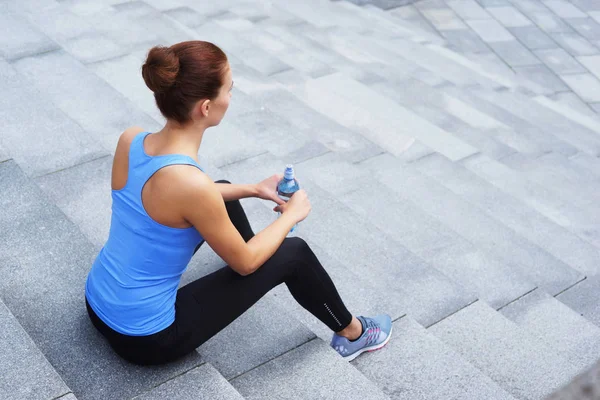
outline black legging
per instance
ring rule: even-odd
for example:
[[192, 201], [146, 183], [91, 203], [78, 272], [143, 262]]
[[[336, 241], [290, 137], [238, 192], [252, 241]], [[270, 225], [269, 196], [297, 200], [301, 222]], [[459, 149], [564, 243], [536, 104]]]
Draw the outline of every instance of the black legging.
[[[111, 329], [97, 316], [86, 302], [87, 310], [93, 324], [107, 339], [114, 350], [125, 359], [133, 363], [146, 365], [166, 363], [191, 352], [227, 326], [254, 304], [269, 291], [280, 284], [285, 283], [296, 301], [335, 332], [341, 331], [350, 324], [352, 317], [346, 308], [329, 276], [305, 241], [297, 237], [286, 238], [271, 258], [252, 274], [245, 276], [240, 275], [227, 266], [188, 284], [178, 290], [175, 305], [175, 321], [167, 328], [157, 333], [147, 336], [131, 336], [122, 334]], [[225, 201], [227, 211], [232, 222], [247, 243], [254, 235], [240, 201]], [[217, 181], [217, 183], [231, 183], [227, 181]]]

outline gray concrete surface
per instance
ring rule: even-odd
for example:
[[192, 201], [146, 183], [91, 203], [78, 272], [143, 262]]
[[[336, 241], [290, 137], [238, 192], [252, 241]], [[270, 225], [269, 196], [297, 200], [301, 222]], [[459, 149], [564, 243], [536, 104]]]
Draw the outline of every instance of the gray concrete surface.
[[[0, 344], [8, 373], [0, 374], [0, 393], [6, 398], [149, 398], [199, 396], [234, 398], [380, 398], [406, 399], [541, 398], [566, 385], [598, 359], [598, 263], [600, 248], [598, 193], [600, 173], [600, 5], [594, 0], [514, 0], [248, 1], [197, 2], [192, 0], [0, 1], [0, 227], [0, 300], [3, 307]], [[121, 130], [134, 124], [155, 132], [164, 121], [141, 77], [140, 67], [150, 46], [192, 39], [213, 41], [228, 53], [235, 83], [231, 106], [223, 123], [207, 132], [198, 157], [210, 178], [253, 184], [293, 163], [314, 209], [295, 234], [306, 239], [329, 272], [353, 315], [391, 314], [395, 332], [387, 347], [346, 364], [328, 345], [330, 330], [295, 302], [282, 284], [237, 320], [188, 357], [164, 367], [141, 368], [120, 360], [88, 321], [83, 301], [84, 278], [108, 234], [110, 221], [110, 174], [112, 155]], [[182, 285], [226, 265], [207, 245], [192, 259]], [[268, 201], [242, 200], [255, 232], [276, 219]], [[560, 394], [591, 398], [597, 367]]]

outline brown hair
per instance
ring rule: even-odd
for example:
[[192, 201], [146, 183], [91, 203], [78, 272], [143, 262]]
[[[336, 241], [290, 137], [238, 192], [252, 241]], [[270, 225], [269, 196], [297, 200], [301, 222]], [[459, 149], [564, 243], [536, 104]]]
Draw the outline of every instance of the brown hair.
[[224, 52], [214, 44], [203, 41], [186, 41], [174, 45], [170, 47], [156, 46], [149, 51], [146, 61], [142, 67], [142, 75], [147, 86], [153, 91], [157, 106], [165, 118], [174, 120], [182, 124], [187, 123], [190, 119], [190, 112], [195, 102], [202, 99], [215, 99], [218, 95], [224, 79], [227, 62], [227, 58]]

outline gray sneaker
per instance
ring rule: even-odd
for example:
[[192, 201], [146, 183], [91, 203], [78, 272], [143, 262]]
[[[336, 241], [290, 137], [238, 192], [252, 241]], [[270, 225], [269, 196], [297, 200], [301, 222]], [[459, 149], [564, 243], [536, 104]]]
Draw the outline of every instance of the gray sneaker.
[[366, 351], [375, 351], [385, 346], [389, 340], [392, 332], [392, 322], [390, 316], [385, 314], [376, 316], [372, 318], [360, 316], [356, 317], [361, 323], [363, 327], [363, 333], [357, 340], [351, 341], [344, 337], [334, 333], [330, 345], [346, 360], [350, 361], [354, 359], [359, 355]]

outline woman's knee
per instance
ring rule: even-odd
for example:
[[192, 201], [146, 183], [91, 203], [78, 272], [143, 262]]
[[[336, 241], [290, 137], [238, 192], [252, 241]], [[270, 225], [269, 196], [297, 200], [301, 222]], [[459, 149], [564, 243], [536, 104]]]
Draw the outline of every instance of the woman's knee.
[[303, 239], [299, 237], [291, 237], [285, 239], [282, 245], [284, 247], [285, 251], [291, 254], [295, 257], [304, 257], [308, 255], [314, 255], [308, 243]]
[[300, 248], [304, 248], [309, 247], [308, 243], [303, 239], [300, 237], [295, 236], [297, 237], [288, 237], [284, 239], [284, 243], [286, 243], [290, 246]]

